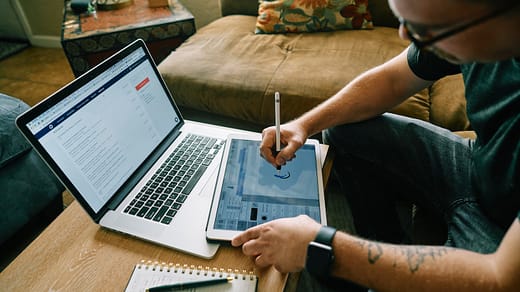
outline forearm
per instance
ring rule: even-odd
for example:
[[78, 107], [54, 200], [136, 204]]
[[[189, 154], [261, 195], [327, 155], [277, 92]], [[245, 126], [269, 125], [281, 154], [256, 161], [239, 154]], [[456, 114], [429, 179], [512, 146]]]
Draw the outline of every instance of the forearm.
[[498, 291], [496, 284], [496, 273], [493, 267], [491, 255], [484, 255], [464, 250], [440, 246], [412, 246], [385, 244], [361, 239], [342, 233], [337, 233], [333, 243], [336, 257], [332, 272], [336, 276], [349, 279], [360, 284], [373, 288], [378, 291]]
[[409, 68], [406, 56], [406, 50], [398, 56], [386, 63], [370, 70], [361, 75], [352, 81], [336, 94], [302, 116], [294, 121], [306, 129], [309, 135], [317, 133], [324, 129], [341, 124], [357, 122], [371, 118], [381, 114], [393, 108], [409, 97], [432, 83], [420, 79], [414, 75]]

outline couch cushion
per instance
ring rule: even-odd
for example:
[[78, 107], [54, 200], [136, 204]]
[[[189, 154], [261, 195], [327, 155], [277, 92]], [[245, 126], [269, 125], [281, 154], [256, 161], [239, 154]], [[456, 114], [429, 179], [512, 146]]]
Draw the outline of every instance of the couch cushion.
[[381, 26], [397, 28], [399, 27], [399, 22], [391, 10], [388, 4], [388, 0], [369, 0], [368, 8], [372, 16], [374, 26]]
[[391, 110], [392, 113], [394, 113], [419, 119], [426, 121], [430, 121], [431, 100], [428, 88], [427, 88], [415, 94], [399, 105]]
[[15, 118], [30, 107], [19, 99], [0, 94], [0, 199], [2, 203], [0, 207], [0, 245], [8, 239], [51, 203], [60, 198], [63, 188], [54, 175], [19, 132], [15, 125]]
[[15, 126], [14, 121], [18, 115], [27, 110], [29, 106], [20, 100], [1, 94], [0, 95], [0, 125], [3, 125], [0, 128], [0, 169], [10, 161], [30, 151], [31, 147]]
[[328, 0], [310, 1], [272, 0], [260, 0], [259, 9], [255, 33], [262, 33], [310, 32], [329, 31], [341, 29], [353, 29], [372, 28], [372, 18], [367, 8], [368, 0], [346, 0], [332, 3]]
[[246, 15], [257, 16], [258, 10], [258, 0], [239, 0], [241, 1], [233, 0], [219, 0], [221, 11], [222, 16], [234, 15], [235, 14]]
[[[273, 97], [275, 90], [282, 94], [282, 120], [286, 121], [295, 118], [334, 94], [361, 73], [388, 60], [406, 48], [408, 43], [400, 39], [395, 28], [377, 27], [372, 30], [352, 30], [304, 34], [269, 34], [255, 35], [253, 31], [256, 20], [255, 16], [232, 15], [217, 20], [201, 29], [172, 53], [159, 65], [159, 69], [179, 105], [187, 107], [253, 122], [265, 126], [273, 123]], [[418, 98], [419, 102], [405, 105], [422, 108], [410, 112], [421, 112], [428, 100]]]
[[434, 83], [430, 88], [431, 111], [430, 112], [430, 122], [453, 131], [464, 131], [472, 129], [466, 114], [466, 105], [464, 85], [461, 73], [443, 78]]

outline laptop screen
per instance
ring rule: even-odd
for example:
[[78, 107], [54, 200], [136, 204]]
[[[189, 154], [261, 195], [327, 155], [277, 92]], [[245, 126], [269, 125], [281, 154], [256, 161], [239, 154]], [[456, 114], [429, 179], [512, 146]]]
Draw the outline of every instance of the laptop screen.
[[64, 173], [94, 211], [98, 212], [164, 139], [181, 120], [162, 85], [150, 60], [142, 46], [137, 49], [89, 81], [38, 116], [27, 123], [27, 127]]

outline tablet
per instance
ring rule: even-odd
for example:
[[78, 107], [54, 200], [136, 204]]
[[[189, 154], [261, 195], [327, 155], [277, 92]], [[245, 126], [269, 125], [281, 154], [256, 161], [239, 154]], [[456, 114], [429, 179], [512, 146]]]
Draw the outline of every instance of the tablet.
[[259, 150], [261, 135], [251, 135], [232, 134], [227, 138], [219, 171], [206, 233], [208, 241], [228, 241], [246, 229], [278, 218], [289, 217], [305, 214], [322, 224], [326, 224], [325, 206], [319, 142], [310, 138], [296, 153], [296, 157], [285, 165], [279, 171], [260, 156]]

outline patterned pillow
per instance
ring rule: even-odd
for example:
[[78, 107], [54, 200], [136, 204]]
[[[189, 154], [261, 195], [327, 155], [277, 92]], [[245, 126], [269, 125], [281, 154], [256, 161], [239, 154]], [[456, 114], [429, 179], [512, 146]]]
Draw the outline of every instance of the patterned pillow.
[[371, 13], [368, 10], [368, 0], [260, 0], [258, 16], [255, 33], [259, 34], [266, 33], [309, 32], [328, 31], [346, 29], [368, 29], [373, 28]]

